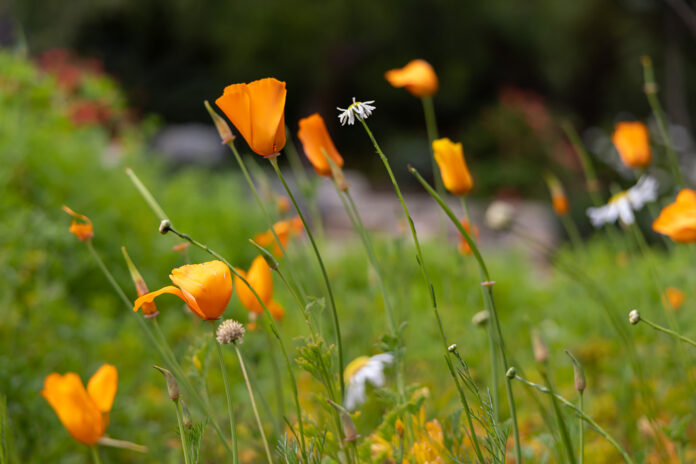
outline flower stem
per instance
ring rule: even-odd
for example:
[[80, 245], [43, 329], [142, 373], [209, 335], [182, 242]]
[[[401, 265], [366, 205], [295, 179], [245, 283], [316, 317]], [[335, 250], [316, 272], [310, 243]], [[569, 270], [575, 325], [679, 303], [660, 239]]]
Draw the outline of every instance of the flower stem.
[[[475, 242], [448, 205], [444, 201], [440, 195], [425, 181], [415, 168], [409, 165], [409, 170], [423, 186], [429, 194], [433, 197], [453, 223], [467, 242], [473, 254], [477, 261], [481, 275], [484, 280], [481, 284], [484, 288], [484, 303], [491, 317], [491, 320], [496, 329], [497, 341], [504, 367], [507, 369], [509, 366], [502, 332], [493, 297], [492, 290], [493, 282], [491, 280], [489, 273], [482, 256]], [[512, 388], [511, 381], [506, 375], [506, 394], [512, 420], [513, 431], [515, 438], [515, 444], [516, 460], [517, 464], [522, 463], [522, 456], [516, 410]]]
[[230, 425], [232, 443], [232, 447], [234, 451], [233, 460], [233, 464], [238, 462], [237, 448], [238, 450], [236, 428], [233, 409], [233, 403], [226, 366], [220, 345], [216, 339], [216, 329], [214, 321], [209, 321], [212, 332], [212, 341], [216, 346], [221, 372], [223, 379], [226, 397], [229, 421]]
[[278, 165], [277, 157], [270, 157], [269, 161], [282, 183], [302, 222], [313, 249], [315, 255], [322, 272], [330, 303], [338, 353], [339, 381], [341, 397], [345, 397], [345, 388], [343, 376], [344, 362], [342, 341], [339, 321], [333, 292], [329, 278], [320, 253], [315, 240], [310, 230], [303, 214]]
[[667, 328], [661, 326], [650, 321], [645, 319], [641, 316], [640, 321], [645, 323], [651, 327], [657, 330], [672, 336], [692, 346], [696, 347], [696, 341], [695, 341], [676, 332]]
[[[581, 419], [589, 425], [617, 449], [617, 450], [622, 456], [625, 462], [629, 464], [635, 464], [626, 451], [621, 445], [589, 416], [583, 412], [583, 410], [579, 408], [563, 397], [554, 393], [553, 396], [575, 412]], [[546, 394], [552, 394], [547, 387], [529, 381], [517, 375], [513, 379], [520, 381], [526, 385]]]
[[[581, 416], [579, 419], [579, 463], [584, 464], [584, 422]], [[584, 410], [584, 392], [580, 390], [579, 395], [579, 409], [582, 413]]]
[[361, 122], [373, 145], [385, 167], [401, 204], [403, 210], [408, 222], [416, 250], [418, 263], [420, 267], [421, 273], [428, 292], [430, 295], [433, 309], [437, 322], [443, 345], [445, 352], [449, 346], [447, 340], [439, 312], [433, 286], [429, 278], [426, 270], [420, 245], [415, 226], [392, 170], [389, 161], [374, 137], [371, 131], [364, 120], [358, 117], [357, 119]]
[[671, 165], [672, 173], [677, 184], [680, 188], [684, 188], [686, 185], [684, 178], [681, 172], [671, 136], [670, 135], [666, 117], [659, 100], [657, 96], [658, 87], [655, 81], [652, 60], [647, 56], [642, 56], [641, 63], [643, 68], [644, 80], [644, 91], [654, 115]]
[[91, 453], [94, 464], [101, 464], [101, 460], [99, 456], [98, 450], [96, 445], [92, 446], [90, 446]]
[[158, 219], [163, 220], [168, 219], [165, 213], [159, 204], [149, 191], [132, 170], [131, 168], [126, 168], [125, 171], [134, 185], [153, 211], [158, 218]]
[[182, 413], [180, 403], [178, 399], [175, 399], [174, 402], [175, 403], [177, 419], [182, 446], [185, 464], [190, 464], [189, 455], [188, 444], [186, 439], [186, 435], [182, 418]]
[[540, 370], [542, 378], [543, 378], [551, 395], [552, 405], [557, 419], [557, 423], [560, 430], [562, 441], [568, 457], [568, 461], [572, 464], [576, 464], [576, 460], [566, 422], [565, 421], [561, 410], [558, 403], [551, 378], [546, 369], [546, 366], [542, 366]]
[[247, 373], [243, 359], [237, 343], [233, 343], [240, 365], [241, 370], [246, 384], [252, 408], [261, 436], [265, 451], [269, 464], [273, 463], [271, 452], [268, 443], [263, 427], [256, 404], [253, 392]]
[[577, 251], [582, 251], [584, 247], [581, 237], [576, 224], [572, 218], [569, 214], [559, 215], [561, 221], [572, 244], [574, 249]]

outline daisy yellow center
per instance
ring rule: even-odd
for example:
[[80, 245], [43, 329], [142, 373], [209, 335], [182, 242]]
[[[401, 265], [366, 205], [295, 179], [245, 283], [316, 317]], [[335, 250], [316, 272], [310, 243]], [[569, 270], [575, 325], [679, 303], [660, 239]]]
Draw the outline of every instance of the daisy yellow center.
[[613, 203], [619, 200], [627, 195], [627, 193], [625, 190], [614, 195], [609, 199], [609, 203]]
[[362, 356], [355, 359], [348, 364], [345, 369], [344, 374], [344, 380], [348, 381], [361, 369], [368, 363], [370, 358], [367, 356]]

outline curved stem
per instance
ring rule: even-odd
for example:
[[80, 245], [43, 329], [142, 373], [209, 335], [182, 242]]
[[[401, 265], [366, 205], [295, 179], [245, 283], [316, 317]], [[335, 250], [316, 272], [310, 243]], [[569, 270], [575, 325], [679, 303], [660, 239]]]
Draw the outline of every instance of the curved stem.
[[230, 424], [232, 443], [232, 447], [234, 452], [233, 459], [233, 464], [238, 463], [237, 446], [237, 436], [233, 408], [233, 404], [227, 371], [220, 345], [216, 339], [216, 329], [214, 321], [210, 321], [210, 326], [211, 326], [213, 342], [216, 346], [221, 372], [223, 379], [226, 397], [229, 420]]
[[259, 429], [266, 454], [269, 464], [272, 464], [272, 456], [258, 411], [254, 396], [241, 353], [237, 344], [233, 343], [240, 365], [241, 370], [246, 384], [252, 408]]
[[277, 157], [270, 157], [269, 161], [282, 183], [302, 222], [321, 270], [327, 291], [332, 312], [332, 316], [336, 340], [338, 354], [339, 374], [339, 381], [341, 397], [345, 397], [345, 388], [343, 375], [343, 371], [345, 366], [344, 362], [342, 340], [339, 321], [334, 297], [332, 287], [322, 258], [310, 229], [303, 214], [278, 165]]
[[657, 330], [672, 336], [692, 346], [696, 347], [696, 341], [682, 335], [674, 331], [656, 324], [652, 322], [641, 317], [640, 322], [642, 322]]

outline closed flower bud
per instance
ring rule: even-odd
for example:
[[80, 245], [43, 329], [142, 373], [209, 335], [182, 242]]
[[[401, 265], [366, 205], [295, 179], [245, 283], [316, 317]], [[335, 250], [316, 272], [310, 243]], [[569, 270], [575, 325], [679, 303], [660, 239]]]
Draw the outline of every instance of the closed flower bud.
[[548, 361], [549, 353], [546, 344], [541, 335], [538, 331], [534, 330], [532, 332], [532, 341], [533, 349], [535, 360], [539, 363], [545, 363]]
[[571, 354], [569, 350], [565, 350], [565, 352], [570, 358], [573, 364], [574, 370], [574, 384], [576, 391], [583, 392], [586, 388], [586, 380], [583, 367], [577, 359]]
[[226, 121], [214, 111], [207, 100], [203, 102], [205, 107], [212, 119], [221, 138], [223, 144], [227, 144], [235, 139], [235, 137]]
[[629, 312], [629, 321], [632, 325], [636, 325], [641, 319], [640, 313], [636, 310], [635, 309]]
[[465, 162], [462, 145], [461, 143], [453, 143], [449, 138], [442, 138], [432, 141], [432, 147], [435, 159], [440, 170], [443, 183], [446, 189], [451, 193], [457, 195], [464, 195], [470, 192], [473, 187], [473, 180]]
[[182, 410], [183, 422], [185, 426], [190, 427], [193, 425], [193, 420], [191, 416], [190, 412], [185, 403], [183, 399], [180, 399], [181, 407], [182, 405]]
[[558, 178], [551, 174], [547, 174], [545, 177], [551, 196], [553, 209], [558, 216], [565, 216], [569, 211], [569, 202], [562, 186]]
[[510, 367], [507, 371], [506, 373], [506, 377], [509, 379], [514, 379], [516, 376], [516, 370], [514, 367]]
[[395, 423], [395, 430], [397, 434], [399, 437], [403, 437], [405, 432], [405, 428], [404, 424], [401, 419], [397, 419]]
[[327, 402], [336, 409], [339, 413], [343, 430], [345, 437], [344, 441], [349, 442], [357, 440], [360, 436], [357, 432], [357, 430], [348, 411], [340, 405], [332, 401], [327, 399]]
[[171, 222], [167, 219], [165, 219], [161, 221], [158, 231], [163, 235], [167, 234], [171, 229]]
[[169, 398], [173, 400], [178, 400], [180, 396], [180, 392], [178, 384], [173, 374], [168, 370], [164, 368], [157, 366], [152, 366], [157, 370], [162, 373], [166, 381]]
[[448, 349], [449, 352], [453, 353], [457, 351], [457, 345], [455, 344], [453, 344], [449, 346]]

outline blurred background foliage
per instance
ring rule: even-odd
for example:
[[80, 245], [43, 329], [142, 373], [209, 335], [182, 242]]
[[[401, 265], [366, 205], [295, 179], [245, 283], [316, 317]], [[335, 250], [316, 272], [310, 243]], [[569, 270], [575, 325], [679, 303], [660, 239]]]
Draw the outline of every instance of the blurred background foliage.
[[[581, 129], [594, 124], [609, 132], [618, 117], [646, 119], [650, 112], [642, 92], [641, 55], [654, 56], [668, 113], [679, 124], [690, 127], [689, 107], [696, 107], [696, 56], [686, 53], [694, 47], [694, 37], [669, 5], [681, 0], [584, 0], [579, 2], [494, 0], [474, 2], [403, 0], [254, 1], [178, 0], [76, 0], [69, 3], [23, 0], [14, 2], [7, 11], [22, 25], [32, 55], [57, 47], [66, 47], [103, 62], [105, 70], [115, 76], [126, 90], [128, 100], [140, 114], [157, 113], [168, 123], [208, 121], [200, 101], [215, 99], [226, 85], [272, 75], [288, 83], [287, 122], [294, 132], [298, 119], [318, 110], [329, 121], [336, 114], [335, 107], [347, 105], [352, 97], [377, 101], [377, 113], [370, 122], [387, 152], [424, 170], [430, 166], [420, 103], [400, 89], [392, 89], [383, 78], [384, 72], [419, 56], [432, 63], [440, 78], [441, 88], [435, 99], [441, 134], [463, 142], [478, 181], [476, 196], [506, 191], [538, 195], [544, 191], [538, 179], [538, 164], [577, 171], [578, 167], [570, 151], [561, 144], [553, 151], [538, 129], [545, 124], [555, 131], [555, 117], [571, 115]], [[351, 168], [360, 168], [369, 175], [376, 162], [362, 135], [349, 128], [341, 129], [335, 119], [328, 127]], [[528, 106], [538, 106], [534, 114], [521, 115]], [[511, 104], [510, 95], [517, 95], [517, 104]]]

